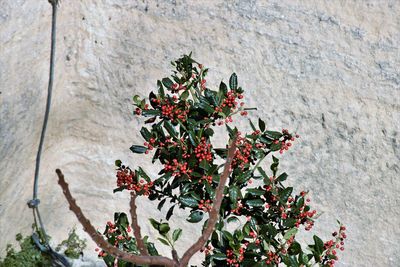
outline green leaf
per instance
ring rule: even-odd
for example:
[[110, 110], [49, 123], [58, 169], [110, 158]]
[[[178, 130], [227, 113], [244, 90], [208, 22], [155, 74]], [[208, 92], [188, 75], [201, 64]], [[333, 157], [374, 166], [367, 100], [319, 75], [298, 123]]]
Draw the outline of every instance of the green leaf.
[[180, 99], [183, 100], [187, 100], [189, 96], [189, 92], [190, 91], [186, 90], [180, 95]]
[[211, 256], [211, 260], [216, 260], [221, 261], [226, 259], [227, 258], [225, 254], [221, 253], [216, 253]]
[[157, 238], [159, 241], [165, 245], [170, 247], [171, 246], [167, 240], [162, 238]]
[[228, 218], [227, 221], [228, 223], [232, 223], [232, 222], [236, 223], [240, 223], [240, 219], [239, 221], [238, 217], [234, 216], [232, 216]]
[[229, 85], [231, 90], [236, 90], [238, 85], [237, 76], [235, 73], [233, 73], [230, 78], [229, 81]]
[[313, 239], [315, 243], [315, 249], [316, 249], [318, 254], [321, 255], [323, 251], [324, 244], [323, 241], [317, 236], [315, 235], [314, 234]]
[[299, 265], [299, 264], [296, 257], [294, 256], [290, 256], [287, 255], [283, 256], [283, 262], [284, 262], [286, 266], [294, 267], [298, 267]]
[[138, 169], [138, 173], [140, 177], [144, 178], [146, 182], [151, 182], [151, 179], [150, 178], [140, 166]]
[[156, 229], [158, 232], [160, 224], [160, 223], [155, 220], [156, 219], [150, 218], [149, 220], [154, 229]]
[[236, 186], [230, 186], [229, 189], [229, 195], [230, 199], [232, 202], [232, 203], [236, 204], [238, 200], [238, 198], [241, 198], [241, 194], [240, 189]]
[[249, 119], [249, 122], [251, 127], [253, 131], [256, 131], [257, 130], [252, 121]]
[[249, 222], [252, 229], [255, 231], [257, 230], [257, 222], [255, 218], [256, 217], [252, 217]]
[[214, 113], [214, 109], [211, 107], [209, 103], [203, 100], [198, 104], [198, 106], [209, 114], [210, 114]]
[[[153, 243], [150, 243], [150, 242], [146, 244], [147, 248], [148, 251], [151, 256], [158, 256], [159, 254]], [[110, 265], [109, 265], [107, 266], [112, 266]]]
[[271, 151], [277, 151], [281, 149], [282, 145], [281, 143], [276, 143], [278, 144], [272, 143], [269, 148], [270, 148]]
[[198, 145], [197, 138], [195, 134], [192, 130], [190, 130], [188, 131], [189, 137], [189, 139], [191, 143], [193, 146], [197, 146]]
[[290, 229], [284, 234], [283, 239], [288, 240], [293, 236], [296, 235], [296, 234], [298, 230], [298, 228], [292, 228]]
[[259, 199], [255, 199], [253, 200], [247, 200], [246, 203], [248, 205], [251, 207], [262, 207], [265, 203], [263, 200]]
[[288, 176], [286, 173], [282, 173], [282, 174], [278, 176], [277, 181], [282, 182], [286, 180]]
[[214, 132], [215, 131], [211, 128], [207, 128], [204, 132], [205, 135], [209, 136], [213, 136]]
[[115, 188], [113, 191], [113, 193], [119, 192], [124, 190], [127, 189], [127, 186], [120, 186], [122, 187]]
[[172, 125], [170, 121], [164, 121], [164, 127], [171, 136], [171, 137], [176, 138], [177, 138], [177, 133], [174, 126]]
[[260, 131], [263, 132], [265, 131], [265, 126], [266, 128], [265, 122], [263, 120], [259, 118], [258, 124], [259, 124]]
[[290, 228], [294, 227], [297, 220], [293, 218], [288, 218], [284, 220], [283, 225]]
[[271, 164], [270, 168], [273, 173], [274, 177], [275, 176], [278, 170], [279, 163], [275, 162]]
[[170, 207], [166, 215], [166, 220], [169, 220], [172, 215], [173, 215], [173, 211], [175, 207], [175, 205], [171, 207]]
[[215, 91], [213, 91], [207, 88], [204, 92], [205, 96], [210, 104], [214, 106], [218, 106], [219, 104], [217, 98], [217, 92]]
[[307, 265], [305, 266], [311, 266], [309, 265], [308, 264], [308, 263], [312, 257], [312, 254], [307, 254], [309, 255], [302, 253], [304, 252], [300, 251], [299, 259], [300, 263], [305, 264]]
[[219, 100], [220, 104], [222, 101], [221, 101], [224, 97], [225, 99], [225, 96], [228, 92], [227, 85], [221, 81], [219, 88], [219, 96], [220, 102]]
[[162, 81], [163, 85], [169, 89], [171, 89], [172, 85], [174, 84], [172, 80], [169, 78], [163, 78]]
[[163, 87], [162, 82], [158, 80], [157, 83], [158, 88], [159, 88], [158, 92], [161, 98], [164, 98], [165, 96], [164, 88]]
[[134, 95], [136, 96], [133, 96], [133, 102], [138, 106], [140, 106], [141, 102], [141, 100], [139, 96], [138, 95]]
[[172, 238], [174, 242], [178, 240], [182, 234], [182, 229], [178, 228], [179, 229], [176, 229], [173, 231]]
[[[292, 255], [296, 255], [300, 253], [302, 250], [301, 251], [301, 246], [298, 242], [294, 241], [291, 245], [288, 250], [288, 253]], [[300, 261], [302, 261], [301, 258]]]
[[247, 236], [248, 236], [251, 230], [250, 228], [250, 224], [248, 223], [246, 223], [243, 228], [243, 233]]
[[117, 167], [121, 167], [122, 163], [121, 160], [116, 160], [115, 163], [116, 168]]
[[268, 225], [263, 225], [262, 227], [263, 231], [264, 231], [272, 238], [274, 238], [278, 233], [277, 229], [271, 224], [266, 224]]
[[130, 148], [130, 150], [134, 153], [142, 154], [146, 152], [147, 150], [147, 148], [143, 146], [137, 145], [132, 145]]
[[292, 192], [293, 191], [293, 187], [288, 187], [283, 190], [279, 192], [279, 202], [282, 204], [286, 203]]
[[205, 170], [206, 172], [210, 167], [210, 165], [207, 160], [206, 161], [205, 159], [201, 161], [199, 165], [199, 167]]
[[199, 222], [203, 219], [204, 213], [201, 211], [192, 211], [190, 214], [190, 215], [187, 219], [188, 222], [195, 223]]
[[194, 198], [190, 196], [181, 196], [179, 199], [182, 204], [187, 207], [191, 207], [193, 208], [198, 207], [198, 201]]
[[269, 177], [268, 176], [262, 168], [263, 167], [257, 167], [257, 169], [261, 175], [265, 178], [269, 179]]
[[167, 199], [166, 197], [165, 199], [161, 200], [158, 205], [157, 208], [157, 209], [161, 211], [161, 210]]
[[278, 139], [282, 137], [282, 133], [281, 132], [273, 131], [266, 131], [265, 134], [267, 137], [274, 139]]
[[236, 127], [233, 129], [228, 125], [226, 123], [227, 132], [228, 130], [230, 139], [232, 139], [237, 135], [238, 129]]
[[227, 149], [223, 149], [217, 148], [213, 150], [215, 151], [214, 152], [219, 156], [222, 158], [226, 158], [227, 154]]
[[147, 141], [149, 141], [150, 137], [151, 139], [151, 134], [149, 130], [145, 127], [142, 127], [140, 131], [141, 134], [143, 138]]
[[147, 109], [149, 110], [142, 110], [142, 115], [146, 117], [150, 117], [159, 116], [161, 115], [161, 111], [159, 110], [151, 109]]
[[149, 100], [152, 107], [155, 108], [157, 107], [156, 103], [153, 102], [157, 99], [157, 96], [151, 91], [149, 94]]
[[259, 196], [264, 195], [265, 191], [265, 190], [254, 188], [249, 188], [245, 191], [248, 193], [255, 196]]
[[129, 224], [129, 222], [126, 214], [124, 213], [117, 213], [116, 212], [115, 217], [117, 217], [116, 224], [125, 229], [126, 229]]

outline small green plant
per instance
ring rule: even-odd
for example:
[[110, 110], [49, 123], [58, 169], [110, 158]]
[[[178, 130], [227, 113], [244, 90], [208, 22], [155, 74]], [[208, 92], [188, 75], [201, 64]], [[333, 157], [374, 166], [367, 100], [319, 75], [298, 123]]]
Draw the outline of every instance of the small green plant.
[[0, 267], [44, 267], [51, 266], [51, 257], [40, 251], [36, 246], [31, 236], [23, 237], [20, 233], [16, 235], [16, 239], [18, 242], [21, 250], [17, 252], [12, 246], [11, 244], [8, 244], [6, 250], [6, 256], [4, 260], [0, 260]]
[[69, 258], [74, 259], [78, 259], [82, 254], [83, 256], [83, 251], [86, 247], [86, 239], [80, 239], [78, 235], [76, 234], [76, 230], [74, 227], [69, 233], [68, 238], [60, 243], [56, 248], [57, 253], [58, 252], [62, 252]]
[[[21, 233], [16, 234], [16, 239], [21, 249], [17, 252], [15, 248], [10, 244], [7, 245], [6, 250], [6, 256], [2, 261], [0, 258], [0, 267], [45, 267], [52, 266], [52, 261], [51, 256], [39, 250], [35, 244], [31, 236], [23, 237]], [[74, 227], [69, 233], [68, 238], [64, 240], [56, 247], [56, 251], [61, 252], [66, 256], [71, 259], [78, 259], [82, 254], [83, 256], [83, 251], [86, 247], [86, 240], [80, 239], [76, 232]], [[49, 240], [50, 238], [48, 235], [47, 237]]]

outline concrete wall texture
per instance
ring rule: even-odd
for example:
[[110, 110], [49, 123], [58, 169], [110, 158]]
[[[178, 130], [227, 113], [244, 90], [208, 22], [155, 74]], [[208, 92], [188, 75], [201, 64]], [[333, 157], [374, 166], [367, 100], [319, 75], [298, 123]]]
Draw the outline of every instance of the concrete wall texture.
[[[158, 172], [149, 161], [129, 152], [130, 145], [143, 143], [139, 133], [140, 121], [132, 115], [131, 97], [135, 94], [145, 96], [156, 87], [156, 80], [170, 74], [170, 61], [191, 50], [196, 59], [210, 68], [209, 85], [217, 87], [221, 79], [227, 80], [234, 70], [238, 75], [239, 83], [245, 88], [248, 106], [259, 107], [255, 115], [262, 117], [270, 128], [277, 129], [284, 127], [301, 134], [301, 138], [291, 151], [281, 157], [282, 168], [290, 175], [288, 182], [298, 190], [309, 189], [317, 211], [324, 212], [316, 224], [315, 232], [327, 240], [336, 226], [336, 218], [344, 222], [348, 229], [347, 247], [338, 266], [400, 266], [400, 197], [400, 163], [400, 2], [395, 0], [233, 1], [185, 1], [83, 0], [77, 1], [61, 1], [58, 19], [56, 73], [52, 107], [42, 161], [40, 187], [41, 211], [48, 231], [55, 243], [65, 238], [70, 228], [77, 225], [80, 234], [86, 238], [75, 217], [69, 210], [57, 182], [54, 169], [62, 168], [78, 202], [96, 227], [102, 228], [116, 210], [128, 210], [128, 194], [111, 194], [114, 187], [114, 159], [120, 159], [132, 166], [140, 165], [153, 176]], [[3, 256], [6, 243], [12, 241], [18, 231], [29, 235], [33, 217], [25, 203], [30, 199], [36, 153], [45, 106], [50, 40], [51, 6], [44, 0], [1, 0], [0, 5], [0, 245]], [[185, 213], [171, 222], [184, 228], [183, 238], [178, 248], [181, 252], [198, 233], [195, 226], [184, 223]], [[152, 204], [142, 199], [139, 208], [142, 223], [149, 217], [160, 216]], [[95, 259], [94, 245], [90, 240], [87, 255]], [[142, 230], [152, 237], [156, 234], [146, 225]], [[168, 254], [168, 250], [160, 246], [160, 250]], [[199, 264], [199, 257], [192, 263]]]

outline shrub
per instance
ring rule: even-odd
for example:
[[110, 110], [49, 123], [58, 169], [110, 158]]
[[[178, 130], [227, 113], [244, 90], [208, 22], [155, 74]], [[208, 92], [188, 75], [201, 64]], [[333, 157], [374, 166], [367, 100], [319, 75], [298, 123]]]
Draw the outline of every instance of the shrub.
[[[114, 220], [107, 223], [103, 236], [112, 246], [106, 246], [98, 235], [90, 231], [90, 224], [73, 201], [61, 171], [57, 171], [63, 188], [72, 209], [101, 248], [99, 254], [109, 266], [140, 266], [153, 265], [186, 266], [191, 256], [200, 249], [204, 254], [203, 266], [276, 266], [281, 263], [290, 266], [310, 266], [315, 263], [321, 266], [333, 266], [338, 257], [336, 251], [344, 249], [345, 227], [339, 223], [339, 230], [333, 233], [333, 239], [324, 242], [316, 235], [306, 251], [296, 239], [296, 234], [303, 228], [307, 231], [312, 229], [317, 213], [310, 205], [310, 200], [306, 191], [295, 193], [293, 187], [284, 185], [288, 175], [279, 170], [279, 155], [290, 149], [299, 136], [284, 129], [280, 131], [270, 130], [261, 118], [256, 124], [249, 120], [252, 132], [243, 134], [238, 128], [231, 126], [236, 115], [246, 116], [252, 108], [246, 108], [243, 101], [244, 91], [238, 84], [237, 75], [233, 72], [227, 84], [221, 82], [218, 90], [209, 89], [206, 82], [207, 68], [193, 60], [189, 54], [171, 63], [175, 68], [171, 77], [163, 78], [157, 82], [158, 92], [150, 92], [148, 100], [134, 95], [135, 114], [147, 118], [140, 132], [145, 141], [142, 145], [134, 145], [129, 148], [134, 153], [149, 154], [149, 161], [162, 163], [162, 167], [156, 178], [151, 178], [141, 167], [131, 168], [116, 160], [116, 188], [113, 192], [126, 191], [131, 192], [131, 225], [125, 213], [115, 213]], [[165, 221], [149, 220], [150, 225], [159, 233], [158, 243], [171, 247], [172, 259], [158, 256], [155, 240], [150, 241], [148, 237], [141, 237], [137, 220], [135, 200], [139, 195], [158, 202], [158, 209], [162, 211], [165, 204], [170, 203], [165, 213]], [[198, 224], [202, 235], [180, 258], [173, 247], [183, 232], [179, 228], [172, 230], [168, 222], [177, 208], [190, 211], [187, 222]], [[228, 145], [220, 147], [215, 146], [212, 140], [215, 127], [225, 127], [230, 140]], [[264, 168], [261, 162], [271, 159], [269, 170]], [[228, 225], [235, 226], [233, 230]]]

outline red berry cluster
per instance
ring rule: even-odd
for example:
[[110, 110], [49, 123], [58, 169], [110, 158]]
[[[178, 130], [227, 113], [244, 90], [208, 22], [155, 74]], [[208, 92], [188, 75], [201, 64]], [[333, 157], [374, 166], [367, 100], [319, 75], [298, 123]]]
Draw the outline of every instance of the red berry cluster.
[[200, 184], [202, 181], [208, 182], [206, 183], [211, 184], [213, 180], [212, 176], [206, 175], [204, 175], [199, 181]]
[[[287, 248], [291, 248], [289, 247], [293, 244], [295, 237], [293, 236], [289, 238], [284, 245], [288, 246], [287, 247]], [[286, 250], [283, 246], [281, 250], [282, 251], [283, 249], [285, 253], [282, 254], [286, 254], [287, 251]]]
[[244, 169], [246, 164], [250, 163], [251, 159], [251, 153], [253, 146], [251, 142], [245, 138], [241, 137], [239, 132], [238, 137], [236, 143], [237, 149], [235, 152], [234, 157], [232, 161], [232, 167], [234, 168], [239, 166], [242, 169]]
[[189, 110], [179, 108], [177, 105], [173, 104], [166, 104], [161, 106], [161, 111], [163, 116], [168, 117], [173, 122], [177, 122], [175, 121], [179, 120], [185, 123], [187, 115], [189, 111]]
[[[189, 112], [189, 105], [188, 103], [184, 104], [174, 103], [178, 101], [178, 97], [175, 95], [170, 99], [166, 98], [161, 100], [156, 98], [151, 99], [153, 105], [156, 109], [160, 109], [161, 111], [162, 116], [168, 118], [173, 122], [177, 122], [177, 120], [184, 122], [186, 121], [187, 115]], [[176, 87], [179, 88], [181, 87]]]
[[117, 171], [116, 178], [117, 176], [117, 186], [120, 187], [126, 187], [127, 190], [133, 190], [147, 196], [150, 194], [150, 190], [153, 186], [153, 182], [148, 182], [148, 184], [145, 180], [141, 179], [140, 179], [138, 184], [137, 180], [138, 180], [135, 172], [130, 169], [129, 167], [121, 166]]
[[292, 145], [291, 141], [292, 142], [295, 141], [295, 138], [299, 138], [300, 137], [297, 133], [295, 136], [290, 135], [287, 129], [282, 129], [282, 134], [286, 136], [285, 137], [284, 140], [280, 142], [279, 140], [275, 140], [274, 143], [277, 144], [281, 143], [281, 147], [279, 153], [281, 154], [285, 151], [289, 150], [289, 149]]
[[149, 141], [150, 142], [144, 142], [144, 146], [145, 146], [149, 149], [145, 151], [145, 154], [148, 154], [149, 152], [149, 151], [153, 150], [155, 145], [156, 141], [154, 138], [150, 138]]
[[200, 82], [201, 90], [205, 90], [206, 89], [206, 85], [204, 84], [206, 84], [206, 80], [204, 79], [203, 78]]
[[[135, 114], [137, 115], [141, 115], [142, 113], [142, 109], [138, 107], [135, 109]], [[145, 104], [143, 109], [146, 110], [148, 110], [149, 106], [148, 104]]]
[[205, 160], [209, 162], [212, 161], [213, 156], [211, 152], [211, 144], [208, 143], [207, 145], [206, 140], [203, 136], [201, 139], [201, 141], [196, 147], [194, 150], [195, 155], [199, 162], [200, 162], [203, 160]]
[[210, 254], [210, 253], [213, 249], [211, 245], [209, 245], [205, 247], [200, 250], [200, 252], [204, 252], [206, 255]]
[[[309, 211], [305, 211], [307, 204], [304, 204], [304, 205], [300, 207], [300, 213], [297, 217], [296, 215], [297, 222], [296, 220], [295, 226], [299, 228], [300, 224], [304, 224], [306, 225], [305, 228], [306, 231], [310, 231], [314, 225], [314, 222], [312, 218], [313, 217], [316, 215], [317, 211], [315, 210]], [[306, 192], [302, 191], [300, 195], [303, 197], [306, 195]], [[307, 197], [306, 202], [309, 203], [310, 201], [309, 197], [308, 199]]]
[[237, 202], [237, 206], [236, 208], [231, 210], [231, 212], [237, 215], [241, 215], [241, 211], [243, 207], [243, 205], [240, 200]]
[[224, 107], [230, 107], [231, 109], [235, 109], [237, 107], [238, 103], [236, 99], [237, 98], [241, 99], [244, 97], [241, 95], [236, 93], [235, 91], [231, 90], [225, 95], [226, 97], [221, 105], [222, 109]]
[[204, 210], [202, 211], [208, 212], [212, 209], [211, 200], [200, 200], [200, 203], [198, 204], [198, 208]]
[[278, 265], [280, 261], [280, 259], [279, 255], [271, 251], [268, 251], [266, 257], [267, 255], [267, 260], [266, 258], [265, 263], [269, 265], [269, 264], [273, 264], [274, 263]]
[[[232, 110], [236, 109], [238, 105], [238, 103], [237, 98], [242, 100], [243, 96], [244, 95], [236, 93], [235, 91], [231, 90], [224, 96], [226, 97], [221, 105], [214, 108], [215, 113], [222, 112], [224, 107], [230, 107], [229, 111], [232, 112]], [[227, 123], [233, 122], [232, 116], [228, 116], [225, 120], [221, 120], [217, 122], [218, 127], [219, 126], [224, 124], [224, 122]], [[249, 115], [247, 111], [242, 110], [240, 113], [243, 116]], [[240, 106], [242, 106], [245, 104], [241, 101]]]
[[[322, 260], [322, 262], [328, 265], [326, 266], [333, 267], [335, 263], [338, 259], [337, 253], [337, 249], [340, 249], [342, 252], [344, 249], [344, 240], [347, 237], [345, 232], [346, 228], [345, 226], [340, 226], [340, 228], [339, 233], [335, 232], [332, 233], [332, 235], [335, 239], [330, 240], [324, 243], [324, 247], [326, 251], [325, 255]], [[334, 258], [332, 259], [328, 256], [332, 255]]]
[[187, 162], [179, 163], [177, 159], [173, 159], [171, 165], [170, 163], [166, 163], [164, 166], [164, 171], [167, 172], [172, 172], [172, 175], [178, 177], [185, 174], [189, 176], [192, 172], [192, 170], [188, 168], [188, 164]]
[[245, 248], [241, 247], [239, 250], [239, 255], [236, 255], [233, 250], [230, 249], [226, 250], [226, 253], [227, 259], [226, 259], [228, 266], [239, 267], [241, 262], [243, 261], [244, 257]]
[[[114, 246], [118, 247], [119, 243], [125, 243], [125, 241], [127, 241], [131, 240], [131, 236], [122, 234], [115, 224], [108, 220], [106, 228], [106, 232], [104, 233], [107, 238], [112, 238], [115, 240], [113, 244]], [[103, 257], [107, 256], [107, 253], [103, 250], [100, 251], [99, 247], [95, 249], [96, 252], [100, 252], [98, 254], [99, 257]], [[126, 231], [129, 233], [131, 232], [131, 228], [128, 224]]]
[[182, 84], [175, 83], [171, 86], [172, 90], [172, 93], [175, 93], [181, 90], [187, 90], [187, 87]]

